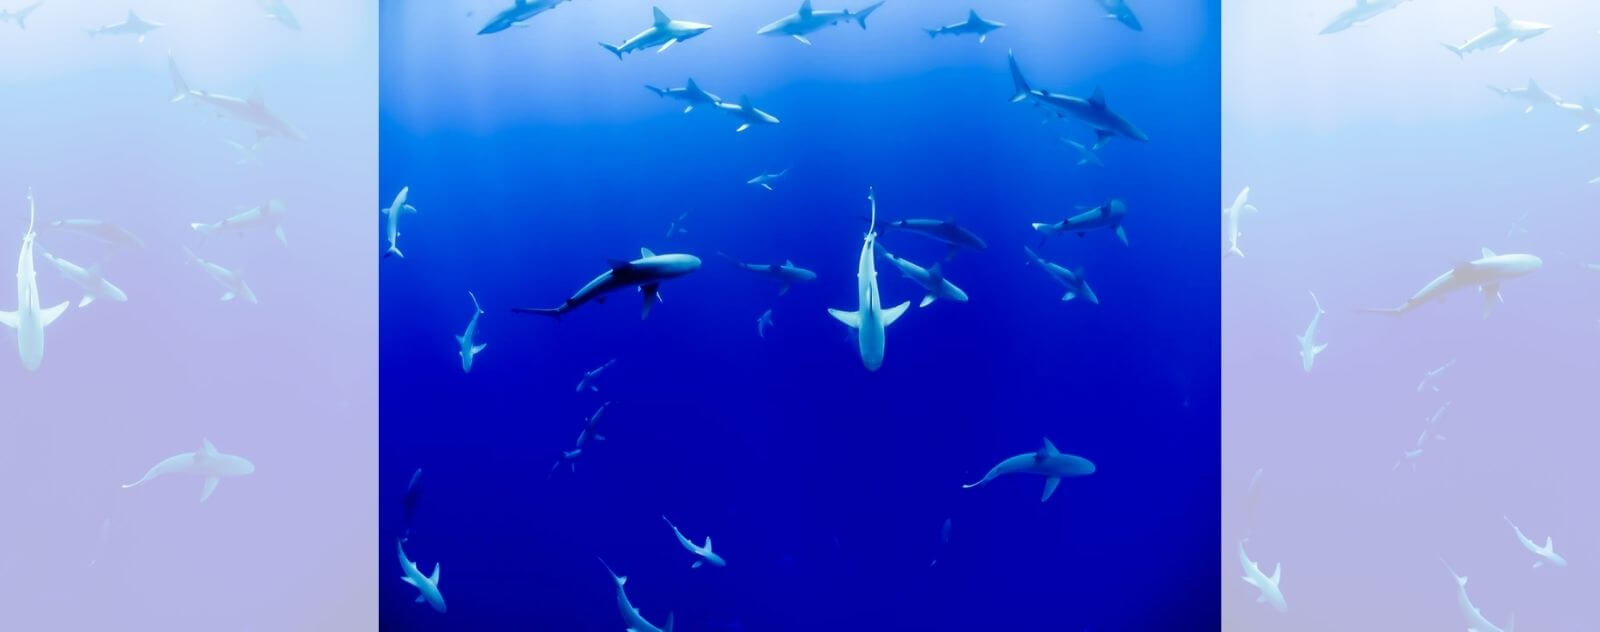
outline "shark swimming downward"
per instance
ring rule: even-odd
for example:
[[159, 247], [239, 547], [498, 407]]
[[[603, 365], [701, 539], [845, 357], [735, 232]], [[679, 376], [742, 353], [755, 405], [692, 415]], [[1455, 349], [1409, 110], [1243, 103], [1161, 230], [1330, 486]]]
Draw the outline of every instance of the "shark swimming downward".
[[869, 371], [877, 371], [884, 361], [886, 341], [885, 330], [905, 313], [911, 302], [907, 301], [886, 310], [882, 307], [875, 266], [876, 222], [876, 208], [875, 193], [869, 187], [871, 218], [858, 259], [858, 310], [851, 311], [829, 308], [827, 313], [856, 331], [859, 352], [864, 367]]
[[37, 283], [34, 253], [36, 236], [36, 209], [31, 187], [27, 193], [30, 215], [29, 227], [23, 238], [19, 256], [16, 276], [17, 306], [16, 311], [0, 311], [0, 323], [16, 331], [19, 356], [25, 369], [35, 371], [40, 367], [44, 353], [44, 329], [59, 318], [69, 305], [68, 300], [49, 308], [41, 308]]

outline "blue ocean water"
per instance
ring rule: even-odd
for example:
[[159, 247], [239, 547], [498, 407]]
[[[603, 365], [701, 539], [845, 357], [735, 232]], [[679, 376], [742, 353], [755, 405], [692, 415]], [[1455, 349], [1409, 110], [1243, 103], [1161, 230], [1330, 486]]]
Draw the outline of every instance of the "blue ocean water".
[[[381, 264], [381, 425], [380, 610], [385, 629], [621, 630], [614, 585], [597, 557], [628, 577], [627, 596], [658, 626], [673, 612], [677, 630], [786, 630], [1199, 629], [1217, 622], [1218, 429], [1216, 193], [1218, 170], [1219, 3], [1137, 3], [1143, 33], [1102, 18], [1096, 2], [986, 2], [981, 15], [1009, 24], [980, 45], [973, 37], [931, 39], [919, 29], [960, 21], [970, 7], [947, 0], [889, 1], [862, 30], [845, 24], [812, 35], [813, 46], [753, 32], [796, 8], [791, 2], [677, 2], [664, 12], [716, 27], [661, 54], [640, 51], [620, 62], [594, 44], [617, 41], [649, 25], [649, 2], [567, 2], [506, 33], [476, 36], [496, 3], [463, 8], [393, 2], [382, 4], [381, 199], [407, 186], [418, 214], [402, 217], [399, 257]], [[987, 251], [958, 253], [943, 270], [972, 300], [912, 309], [889, 329], [884, 367], [865, 371], [852, 333], [826, 314], [829, 306], [853, 311], [869, 186], [876, 189], [880, 222], [908, 218], [954, 219], [988, 240]], [[1008, 47], [1035, 87], [1086, 96], [1100, 85], [1112, 106], [1152, 137], [1148, 145], [1115, 138], [1103, 151], [1104, 167], [1080, 167], [1061, 137], [1092, 143], [1088, 128], [1009, 102]], [[663, 303], [644, 321], [632, 289], [557, 319], [511, 313], [511, 307], [554, 307], [616, 259], [633, 259], [640, 247], [699, 255], [703, 269], [662, 285]], [[1030, 222], [1052, 222], [1114, 196], [1128, 201], [1128, 248], [1107, 232], [1057, 238], [1042, 247], [1045, 258], [1085, 272], [1102, 304], [1060, 300], [1062, 288], [1024, 259], [1023, 245], [1040, 246]], [[1038, 476], [1007, 476], [979, 489], [961, 489], [1004, 458], [1037, 449], [1043, 437], [1099, 466], [1095, 475], [1066, 480], [1046, 504]], [[730, 101], [744, 94], [783, 122], [737, 134], [732, 117], [656, 97], [642, 85], [681, 86], [688, 77]], [[405, 553], [427, 573], [439, 562], [446, 614], [416, 603], [396, 560], [395, 541], [410, 530]], [[780, 296], [775, 283], [729, 265], [717, 252], [760, 264], [791, 260], [820, 276]], [[925, 266], [945, 258], [943, 245], [907, 233], [885, 232], [885, 247]], [[662, 514], [698, 543], [709, 535], [728, 567], [692, 569]], [[454, 341], [473, 313], [469, 290], [484, 304], [477, 340], [488, 345], [464, 374]], [[611, 402], [574, 472], [551, 469], [593, 410]], [[879, 282], [887, 305], [920, 299], [922, 291], [880, 258]], [[582, 373], [615, 358], [594, 392], [574, 392]], [[791, 168], [770, 192], [744, 183], [761, 172]], [[415, 469], [424, 471], [411, 524], [402, 507]], [[756, 318], [769, 308], [775, 325], [758, 337]], [[667, 237], [668, 224], [685, 213], [687, 233]]]

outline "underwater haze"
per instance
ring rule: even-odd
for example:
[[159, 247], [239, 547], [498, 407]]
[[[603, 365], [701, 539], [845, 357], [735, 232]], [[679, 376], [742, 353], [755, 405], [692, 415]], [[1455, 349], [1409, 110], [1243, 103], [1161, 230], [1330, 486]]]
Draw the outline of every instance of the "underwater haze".
[[[476, 35], [507, 2], [381, 4], [380, 196], [386, 206], [404, 186], [417, 213], [400, 215], [398, 249], [380, 262], [381, 502], [377, 545], [381, 625], [390, 630], [623, 630], [615, 584], [598, 558], [627, 578], [627, 596], [647, 621], [679, 630], [1196, 630], [1220, 620], [1213, 543], [1218, 540], [1218, 262], [1214, 244], [1221, 3], [1134, 2], [1143, 32], [1105, 18], [1098, 2], [986, 1], [981, 16], [1007, 24], [980, 43], [972, 35], [930, 38], [922, 29], [960, 22], [972, 6], [950, 0], [889, 0], [861, 27], [844, 23], [808, 35], [811, 45], [754, 31], [798, 8], [798, 0], [661, 2], [669, 17], [713, 25], [703, 35], [618, 59], [595, 43], [617, 43], [651, 24], [651, 2], [573, 0], [499, 33]], [[880, 243], [896, 255], [941, 271], [971, 298], [916, 307], [925, 292], [882, 257], [875, 259], [884, 306], [913, 305], [889, 328], [882, 368], [866, 370], [854, 334], [826, 310], [853, 311], [871, 188], [876, 191], [878, 228], [904, 218], [954, 220], [988, 241], [947, 258], [945, 245], [905, 231], [881, 230]], [[634, 260], [641, 249], [698, 256], [701, 269], [661, 284], [662, 301], [641, 321], [640, 293], [629, 287], [554, 319], [511, 310], [554, 307], [616, 260]], [[1100, 87], [1109, 106], [1143, 130], [1149, 143], [1113, 137], [1088, 166], [1061, 137], [1092, 145], [1090, 128], [1011, 101], [1010, 48], [1032, 87], [1086, 97]], [[1041, 476], [1011, 475], [965, 490], [1000, 460], [1039, 449], [1043, 438], [1096, 464], [1093, 475], [1065, 479], [1045, 503]], [[682, 87], [687, 79], [733, 103], [743, 95], [782, 122], [736, 133], [739, 121], [707, 104], [690, 111], [643, 86]], [[1127, 201], [1127, 247], [1106, 229], [1042, 240], [1029, 224], [1059, 221], [1115, 197]], [[1061, 300], [1064, 288], [1027, 260], [1023, 246], [1084, 275], [1100, 302]], [[718, 253], [752, 264], [792, 262], [818, 275], [780, 295], [779, 283], [735, 267]], [[407, 558], [438, 581], [446, 613], [419, 602], [395, 555], [401, 538]], [[726, 566], [695, 567], [662, 515], [699, 546], [709, 535]], [[475, 313], [469, 290], [484, 307], [471, 343], [486, 345], [464, 373], [458, 340]], [[561, 462], [590, 415], [608, 401], [597, 432], [570, 466]], [[386, 218], [375, 213], [374, 260], [388, 247]], [[575, 392], [582, 376], [615, 358], [589, 391]], [[815, 9], [862, 8], [861, 0], [826, 0]], [[746, 182], [788, 168], [769, 190]]]

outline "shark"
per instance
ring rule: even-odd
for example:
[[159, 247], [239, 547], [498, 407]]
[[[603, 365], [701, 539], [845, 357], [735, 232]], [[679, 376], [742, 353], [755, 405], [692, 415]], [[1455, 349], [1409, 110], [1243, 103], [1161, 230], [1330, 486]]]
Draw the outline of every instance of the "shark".
[[169, 101], [175, 103], [186, 101], [208, 104], [214, 108], [219, 115], [233, 118], [251, 127], [259, 140], [270, 137], [278, 137], [298, 141], [306, 141], [306, 136], [299, 130], [268, 109], [259, 91], [244, 99], [191, 88], [182, 75], [173, 57], [168, 55], [169, 75], [175, 92]]
[[1338, 14], [1319, 34], [1326, 35], [1341, 32], [1363, 22], [1373, 19], [1398, 7], [1410, 0], [1356, 0], [1355, 5], [1346, 9]]
[[1071, 148], [1079, 158], [1074, 166], [1084, 166], [1088, 165], [1099, 166], [1105, 166], [1097, 151], [1094, 150], [1078, 142], [1067, 138], [1060, 138], [1061, 142]]
[[1024, 250], [1030, 263], [1036, 264], [1046, 271], [1050, 276], [1068, 289], [1060, 300], [1065, 301], [1072, 301], [1081, 295], [1092, 304], [1098, 305], [1100, 301], [1095, 293], [1086, 281], [1083, 269], [1071, 270], [1057, 264], [1047, 261], [1035, 253], [1031, 248], [1024, 246]]
[[477, 34], [484, 35], [502, 32], [514, 26], [526, 26], [525, 21], [556, 7], [569, 0], [515, 0], [511, 6], [498, 12]]
[[1438, 432], [1437, 428], [1444, 414], [1450, 406], [1452, 402], [1446, 401], [1426, 420], [1427, 424], [1428, 434], [1434, 439], [1440, 441], [1446, 440], [1446, 437]]
[[1489, 90], [1503, 97], [1523, 101], [1528, 104], [1524, 110], [1525, 114], [1533, 112], [1537, 106], [1544, 105], [1559, 108], [1565, 101], [1560, 97], [1544, 89], [1534, 80], [1530, 78], [1524, 88], [1501, 88], [1491, 85], [1487, 86]]
[[397, 549], [399, 561], [404, 574], [401, 578], [404, 582], [418, 589], [417, 603], [427, 603], [438, 613], [447, 613], [447, 606], [439, 588], [439, 584], [441, 573], [441, 564], [436, 562], [435, 566], [431, 575], [424, 575], [417, 565], [407, 557], [403, 547], [405, 539], [397, 539]]
[[817, 280], [817, 274], [813, 271], [796, 266], [791, 260], [786, 260], [780, 264], [754, 264], [741, 262], [725, 254], [719, 252], [719, 254], [738, 268], [777, 280], [780, 284], [778, 295], [782, 296], [787, 293], [793, 284], [811, 282]]
[[987, 243], [975, 233], [953, 221], [926, 219], [907, 219], [889, 222], [886, 229], [910, 232], [943, 243], [947, 246], [947, 258], [953, 257], [958, 250], [963, 247], [978, 251], [987, 250]]
[[85, 293], [77, 305], [80, 309], [101, 298], [116, 302], [127, 302], [127, 294], [104, 277], [98, 264], [85, 268], [63, 258], [56, 256], [41, 248], [39, 254], [56, 266], [62, 275], [79, 287]]
[[1138, 19], [1129, 7], [1126, 0], [1095, 0], [1104, 12], [1104, 18], [1118, 21], [1132, 30], [1142, 32], [1142, 25]]
[[1369, 308], [1362, 311], [1396, 315], [1406, 313], [1425, 303], [1442, 299], [1444, 295], [1462, 288], [1477, 286], [1483, 295], [1483, 317], [1487, 319], [1496, 301], [1504, 302], [1500, 292], [1501, 282], [1533, 273], [1543, 265], [1539, 257], [1529, 254], [1515, 254], [1499, 255], [1485, 247], [1481, 258], [1470, 262], [1458, 262], [1449, 270], [1440, 275], [1399, 306], [1390, 308]]
[[1296, 337], [1300, 347], [1300, 354], [1303, 370], [1307, 373], [1311, 372], [1316, 357], [1326, 349], [1327, 343], [1317, 343], [1316, 339], [1321, 318], [1326, 314], [1313, 292], [1309, 292], [1316, 308], [1316, 313], [1303, 334]]
[[678, 88], [662, 88], [651, 85], [645, 85], [644, 87], [662, 98], [669, 98], [680, 101], [686, 104], [683, 110], [685, 114], [692, 112], [697, 105], [716, 106], [724, 101], [720, 97], [701, 88], [693, 78], [687, 78], [685, 86]]
[[672, 632], [674, 624], [674, 613], [669, 613], [664, 627], [657, 627], [643, 617], [638, 608], [632, 605], [625, 591], [627, 577], [618, 575], [601, 559], [600, 561], [612, 578], [617, 590], [617, 603], [620, 613], [629, 632]]
[[711, 536], [707, 536], [703, 546], [697, 545], [686, 537], [682, 533], [664, 514], [663, 519], [672, 529], [680, 545], [698, 558], [691, 564], [691, 568], [697, 569], [707, 564], [717, 567], [726, 567], [726, 561], [713, 551]]
[[769, 191], [774, 190], [771, 183], [786, 176], [790, 169], [786, 168], [782, 170], [774, 172], [764, 172], [748, 180], [747, 184], [761, 187]]
[[1148, 142], [1148, 136], [1122, 116], [1109, 108], [1103, 91], [1097, 87], [1087, 99], [1030, 87], [1022, 72], [1013, 52], [1008, 51], [1008, 61], [1014, 86], [1013, 102], [1028, 102], [1059, 118], [1069, 118], [1079, 121], [1092, 129], [1096, 137], [1093, 149], [1098, 150], [1115, 136], [1141, 142]]
[[940, 263], [936, 263], [928, 268], [923, 268], [915, 263], [895, 255], [880, 244], [875, 243], [877, 252], [902, 272], [904, 276], [920, 285], [927, 293], [917, 307], [923, 308], [942, 298], [953, 302], [964, 303], [968, 301], [968, 295], [960, 288], [944, 277]]
[[203, 259], [186, 246], [182, 248], [188, 262], [197, 265], [215, 281], [225, 289], [220, 298], [221, 301], [230, 301], [237, 298], [251, 304], [258, 304], [258, 299], [246, 282], [241, 274], [209, 261]]
[[1223, 219], [1226, 232], [1227, 247], [1223, 258], [1232, 257], [1244, 258], [1244, 253], [1240, 249], [1238, 243], [1241, 233], [1239, 226], [1241, 216], [1247, 213], [1254, 214], [1257, 210], [1248, 200], [1251, 189], [1247, 185], [1239, 193], [1231, 206], [1222, 208]]
[[1287, 612], [1287, 605], [1281, 589], [1281, 562], [1275, 568], [1273, 574], [1269, 577], [1260, 569], [1258, 564], [1249, 558], [1245, 549], [1246, 538], [1238, 541], [1238, 555], [1245, 574], [1242, 578], [1246, 583], [1258, 589], [1260, 593], [1256, 599], [1257, 603], [1266, 603], [1279, 613]]
[[384, 257], [394, 256], [403, 259], [404, 255], [398, 247], [398, 239], [401, 234], [399, 228], [400, 216], [407, 214], [415, 214], [418, 210], [408, 203], [409, 187], [407, 186], [402, 188], [390, 205], [380, 211], [386, 220], [386, 237], [389, 244], [384, 253]]
[[653, 47], [658, 45], [657, 54], [665, 51], [678, 42], [698, 36], [712, 29], [711, 25], [669, 18], [659, 7], [653, 7], [653, 21], [652, 25], [616, 46], [601, 41], [600, 46], [617, 56], [620, 61], [625, 54]]
[[476, 338], [480, 317], [485, 314], [473, 292], [469, 291], [469, 296], [474, 304], [474, 313], [462, 334], [456, 336], [457, 346], [463, 372], [470, 373], [476, 356], [486, 348], [486, 343], [477, 343]]
[[969, 10], [969, 14], [964, 21], [935, 28], [924, 29], [931, 39], [943, 35], [957, 36], [967, 34], [977, 35], [979, 44], [984, 43], [989, 33], [1004, 27], [1004, 23], [985, 19], [979, 16], [975, 10]]
[[1567, 559], [1555, 552], [1552, 537], [1548, 536], [1543, 546], [1537, 544], [1526, 536], [1520, 528], [1507, 517], [1503, 516], [1508, 525], [1512, 527], [1519, 542], [1526, 550], [1538, 558], [1531, 566], [1536, 569], [1548, 564], [1555, 567], [1567, 567]]
[[1590, 101], [1586, 100], [1581, 103], [1568, 102], [1564, 101], [1556, 105], [1558, 109], [1579, 119], [1581, 123], [1576, 132], [1581, 133], [1587, 132], [1600, 121], [1600, 109], [1595, 108]]
[[684, 212], [675, 219], [669, 223], [669, 227], [667, 232], [665, 238], [669, 239], [677, 235], [687, 234], [689, 230], [683, 226], [689, 214], [688, 212]]
[[283, 224], [285, 213], [283, 203], [277, 200], [270, 200], [255, 207], [214, 223], [191, 222], [191, 229], [203, 235], [230, 233], [242, 233], [255, 230], [270, 229], [283, 245], [288, 246]]
[[1503, 53], [1519, 42], [1534, 38], [1550, 30], [1552, 26], [1535, 22], [1513, 19], [1497, 6], [1494, 10], [1494, 25], [1459, 45], [1440, 44], [1459, 58], [1464, 59], [1465, 54], [1498, 47], [1498, 52]]
[[804, 0], [797, 12], [779, 19], [758, 29], [756, 33], [761, 35], [790, 37], [808, 46], [812, 44], [807, 36], [825, 27], [853, 21], [857, 23], [864, 31], [867, 27], [867, 18], [885, 3], [881, 1], [854, 12], [847, 9], [837, 10], [816, 10], [812, 8], [811, 0]]
[[1414, 473], [1417, 469], [1417, 462], [1424, 452], [1424, 446], [1429, 435], [1429, 430], [1425, 428], [1416, 441], [1414, 447], [1403, 452], [1399, 460], [1397, 460], [1391, 470], [1398, 470], [1402, 464], [1408, 464]]
[[89, 237], [114, 248], [127, 249], [142, 249], [144, 245], [143, 241], [132, 233], [113, 223], [96, 219], [69, 219], [52, 221], [48, 226], [50, 230], [74, 233]]
[[547, 476], [547, 480], [555, 475], [564, 463], [569, 466], [569, 471], [576, 473], [576, 460], [584, 453], [583, 449], [574, 449], [567, 451], [562, 451], [557, 461], [553, 464], [551, 469]]
[[123, 21], [98, 27], [84, 29], [90, 37], [98, 36], [135, 35], [137, 43], [142, 44], [149, 33], [165, 25], [159, 22], [149, 21], [141, 19], [134, 11], [130, 10]]
[[1436, 393], [1439, 389], [1435, 381], [1457, 361], [1453, 358], [1439, 367], [1425, 372], [1425, 374], [1417, 386], [1417, 392], [1423, 392], [1425, 388], [1431, 387]]
[[222, 142], [229, 147], [235, 152], [235, 157], [234, 164], [239, 165], [261, 165], [260, 157], [257, 153], [260, 147], [259, 140], [247, 146], [237, 141], [230, 139], [222, 139]]
[[858, 259], [857, 290], [858, 308], [854, 311], [829, 308], [828, 313], [855, 331], [860, 357], [864, 367], [869, 371], [877, 371], [884, 361], [886, 343], [886, 329], [904, 314], [910, 303], [906, 301], [887, 309], [882, 307], [876, 272], [874, 251], [877, 238], [875, 193], [870, 187], [868, 198], [871, 210], [869, 224]]
[[513, 308], [512, 312], [559, 317], [592, 300], [603, 303], [606, 294], [627, 287], [638, 287], [643, 296], [641, 319], [647, 318], [653, 306], [659, 299], [659, 287], [662, 282], [692, 273], [701, 267], [701, 259], [690, 254], [670, 254], [658, 255], [648, 248], [640, 248], [640, 258], [630, 261], [612, 260], [608, 269], [573, 294], [560, 305], [553, 308]]
[[1034, 230], [1046, 236], [1058, 235], [1065, 233], [1074, 233], [1081, 237], [1089, 231], [1099, 229], [1111, 229], [1118, 238], [1125, 246], [1129, 244], [1123, 224], [1127, 211], [1127, 204], [1122, 199], [1114, 199], [1095, 207], [1078, 207], [1078, 213], [1058, 222], [1052, 223], [1032, 223]]
[[277, 22], [290, 30], [300, 31], [300, 25], [293, 13], [286, 4], [284, 0], [257, 0], [258, 5], [264, 13], [264, 17]]
[[758, 336], [764, 339], [766, 330], [774, 325], [772, 313], [772, 309], [768, 308], [758, 318], [757, 322]]
[[144, 476], [133, 483], [122, 485], [124, 489], [136, 487], [156, 478], [168, 475], [181, 475], [202, 477], [204, 481], [199, 502], [205, 502], [213, 493], [221, 479], [248, 475], [254, 472], [254, 465], [247, 459], [234, 455], [222, 453], [207, 439], [203, 439], [200, 449], [194, 452], [181, 453], [163, 460], [150, 468]]
[[409, 480], [402, 501], [405, 522], [407, 526], [406, 531], [409, 535], [413, 530], [411, 526], [414, 521], [422, 493], [422, 468], [417, 468]]
[[600, 366], [592, 370], [586, 371], [577, 386], [576, 392], [582, 392], [587, 389], [593, 392], [598, 392], [599, 388], [596, 382], [602, 373], [616, 363], [616, 359], [612, 358]]
[[716, 103], [715, 107], [741, 121], [735, 131], [741, 133], [756, 125], [775, 125], [781, 122], [778, 118], [754, 106], [748, 96], [741, 96], [738, 103], [729, 103], [724, 101]]
[[15, 23], [19, 29], [26, 30], [26, 19], [37, 9], [44, 4], [45, 0], [40, 0], [28, 6], [15, 10], [11, 10], [0, 8], [0, 23], [9, 21]]
[[1095, 473], [1096, 469], [1094, 463], [1082, 457], [1060, 452], [1048, 438], [1043, 438], [1040, 450], [1017, 455], [1004, 460], [996, 465], [979, 481], [969, 484], [963, 485], [963, 490], [983, 486], [1001, 476], [1012, 474], [1034, 474], [1046, 478], [1040, 502], [1046, 502], [1055, 492], [1062, 478], [1087, 476]]
[[589, 440], [598, 441], [604, 441], [606, 438], [598, 433], [598, 424], [602, 416], [612, 402], [608, 401], [600, 406], [595, 412], [585, 419], [584, 426], [575, 442], [575, 449], [581, 450]]
[[1490, 621], [1483, 615], [1480, 609], [1473, 604], [1466, 590], [1469, 577], [1458, 575], [1442, 557], [1442, 562], [1455, 580], [1457, 591], [1458, 609], [1466, 621], [1469, 632], [1514, 632], [1515, 624], [1515, 613], [1510, 614], [1507, 627], [1501, 628]]
[[37, 234], [36, 229], [36, 206], [31, 187], [26, 194], [29, 205], [30, 220], [28, 230], [24, 235], [19, 253], [16, 277], [17, 307], [15, 311], [0, 311], [0, 323], [15, 330], [21, 364], [29, 371], [37, 371], [42, 363], [45, 347], [45, 329], [62, 315], [69, 305], [67, 300], [48, 308], [42, 308], [40, 303], [34, 254]]

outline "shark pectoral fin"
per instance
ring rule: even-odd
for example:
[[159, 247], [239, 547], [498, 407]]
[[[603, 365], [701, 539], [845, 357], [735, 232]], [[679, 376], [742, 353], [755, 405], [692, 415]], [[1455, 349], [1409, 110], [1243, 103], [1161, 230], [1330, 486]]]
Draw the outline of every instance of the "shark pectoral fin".
[[18, 312], [10, 311], [0, 311], [0, 322], [10, 328], [15, 329], [19, 327]]
[[1122, 243], [1126, 246], [1130, 245], [1124, 227], [1120, 224], [1116, 226], [1115, 231], [1116, 236], [1120, 239]]
[[473, 346], [471, 350], [472, 355], [475, 356], [485, 349], [488, 344], [484, 343]]
[[1532, 568], [1536, 569], [1540, 568], [1544, 565], [1544, 561], [1540, 560], [1533, 563]]
[[60, 317], [67, 308], [70, 302], [64, 301], [54, 306], [46, 309], [41, 312], [41, 322], [43, 326], [48, 326]]
[[748, 123], [744, 123], [739, 126], [736, 130], [736, 132], [741, 133], [747, 130], [752, 126]]
[[704, 560], [697, 560], [691, 564], [691, 569], [698, 569], [704, 565]]
[[425, 597], [420, 594], [415, 598], [414, 603], [424, 603], [425, 601]]
[[213, 476], [207, 478], [204, 483], [200, 499], [201, 502], [205, 502], [214, 491], [221, 480], [217, 477]]
[[1515, 45], [1519, 40], [1517, 39], [1513, 39], [1509, 41], [1499, 49], [1498, 49], [1497, 53], [1504, 53]]
[[779, 297], [784, 295], [791, 289], [791, 284], [785, 281], [780, 287], [778, 293]]
[[1317, 355], [1323, 352], [1327, 347], [1327, 343], [1323, 343], [1314, 347], [1312, 351], [1313, 356]]
[[416, 581], [408, 575], [400, 577], [403, 581], [409, 585], [416, 586]]
[[684, 114], [687, 114], [693, 111], [694, 107], [695, 106], [691, 104], [691, 105], [686, 106], [683, 111]]
[[274, 233], [278, 239], [282, 244], [286, 246], [288, 245], [285, 232], [283, 227], [280, 225], [275, 228]]
[[226, 291], [219, 299], [224, 302], [233, 300], [236, 296], [234, 292], [230, 291]]
[[1069, 301], [1073, 300], [1077, 297], [1077, 293], [1075, 291], [1069, 290], [1061, 298], [1062, 301]]
[[78, 304], [78, 308], [82, 308], [93, 302], [95, 299], [95, 295], [91, 294], [85, 294], [82, 298]]
[[773, 187], [766, 183], [761, 183], [760, 186], [769, 191], [774, 191]]
[[1275, 585], [1280, 584], [1281, 580], [1281, 562], [1275, 565], [1274, 572], [1270, 578], [1271, 582]]
[[678, 41], [678, 39], [674, 38], [670, 39], [659, 48], [656, 52], [659, 54], [665, 51]]
[[795, 34], [791, 36], [799, 42], [808, 46], [813, 44], [805, 37], [801, 35]]
[[1048, 501], [1055, 491], [1061, 481], [1059, 477], [1053, 476], [1046, 478], [1040, 502]]
[[883, 326], [886, 328], [891, 325], [903, 315], [909, 307], [910, 303], [908, 300], [894, 307], [884, 310], [882, 318]]
[[829, 308], [828, 311], [834, 318], [853, 329], [859, 329], [860, 325], [860, 317], [858, 312], [849, 312], [837, 309]]
[[929, 293], [923, 298], [919, 304], [919, 308], [925, 307], [931, 304], [936, 301], [937, 297], [934, 293]]
[[1095, 131], [1096, 140], [1095, 144], [1091, 147], [1091, 151], [1098, 151], [1103, 148], [1113, 135], [1111, 132], [1100, 130]]
[[416, 208], [409, 204], [403, 204], [401, 208], [402, 212], [406, 214], [415, 214], [418, 212]]
[[654, 304], [659, 301], [659, 284], [652, 283], [640, 287], [643, 298], [643, 302], [641, 314], [641, 320], [647, 319]]

